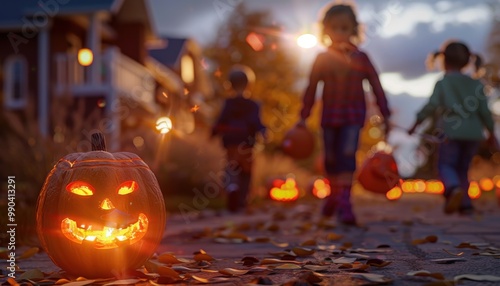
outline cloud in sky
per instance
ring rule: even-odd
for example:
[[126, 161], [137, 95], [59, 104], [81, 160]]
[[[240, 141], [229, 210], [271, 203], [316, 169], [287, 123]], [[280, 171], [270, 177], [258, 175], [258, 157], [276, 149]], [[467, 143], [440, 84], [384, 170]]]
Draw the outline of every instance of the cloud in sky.
[[410, 35], [420, 23], [429, 25], [431, 31], [435, 33], [441, 33], [446, 32], [447, 25], [471, 25], [481, 27], [487, 26], [490, 21], [490, 10], [487, 5], [479, 1], [464, 5], [465, 0], [460, 3], [448, 1], [430, 2], [426, 2], [416, 1], [404, 4], [400, 1], [398, 2], [394, 1], [388, 3], [386, 8], [377, 13], [371, 13], [364, 8], [362, 14], [368, 23], [378, 23], [381, 27], [378, 29], [380, 38], [388, 38], [400, 35]]
[[394, 95], [404, 94], [405, 93], [417, 97], [429, 97], [432, 92], [434, 83], [443, 76], [441, 72], [432, 72], [426, 73], [419, 77], [414, 78], [406, 79], [400, 73], [394, 72], [389, 73], [383, 73], [379, 75], [381, 83], [386, 91], [387, 92]]

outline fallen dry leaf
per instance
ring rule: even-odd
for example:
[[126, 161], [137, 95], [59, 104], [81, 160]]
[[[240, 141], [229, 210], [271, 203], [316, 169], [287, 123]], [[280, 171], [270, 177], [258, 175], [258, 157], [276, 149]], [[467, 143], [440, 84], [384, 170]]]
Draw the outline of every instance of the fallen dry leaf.
[[63, 285], [67, 286], [76, 286], [91, 285], [97, 281], [95, 280], [85, 280], [81, 281], [76, 281], [70, 282], [66, 284]]
[[291, 255], [295, 255], [294, 253], [286, 251], [279, 251], [277, 252], [270, 252], [269, 254], [276, 257], [280, 257], [280, 258], [284, 256]]
[[438, 237], [435, 235], [430, 235], [426, 237], [425, 236], [425, 240], [428, 242], [432, 243], [436, 243], [438, 241]]
[[22, 259], [30, 258], [31, 257], [39, 252], [39, 248], [37, 247], [32, 247], [23, 252], [17, 259], [21, 260]]
[[159, 266], [157, 270], [157, 272], [160, 276], [164, 277], [168, 277], [174, 279], [174, 280], [178, 279], [180, 280], [181, 278], [178, 272], [169, 267], [163, 266]]
[[305, 241], [300, 244], [300, 246], [316, 246], [317, 244], [316, 240], [312, 239]]
[[333, 232], [328, 234], [327, 233], [326, 239], [330, 241], [336, 241], [340, 240], [345, 236], [340, 234], [334, 233]]
[[439, 273], [433, 273], [429, 271], [423, 270], [418, 270], [420, 271], [416, 271], [408, 272], [407, 275], [410, 276], [414, 276], [427, 277], [431, 277], [440, 280], [445, 280], [445, 278], [443, 274]]
[[306, 281], [312, 285], [316, 285], [324, 280], [322, 278], [315, 273], [315, 272], [310, 271], [300, 275], [300, 279]]
[[257, 278], [253, 278], [255, 279], [251, 280], [249, 284], [246, 285], [274, 285], [274, 282], [270, 279], [267, 277], [259, 277]]
[[385, 247], [381, 247], [383, 248], [369, 249], [359, 248], [351, 250], [351, 252], [368, 253], [386, 253], [393, 252], [393, 250], [389, 248]]
[[453, 253], [445, 249], [443, 249], [443, 251], [451, 255], [456, 256], [462, 256], [464, 253], [465, 252]]
[[157, 260], [162, 263], [167, 264], [179, 264], [184, 263], [181, 261], [171, 253], [163, 253], [158, 256]]
[[345, 257], [360, 259], [370, 259], [370, 256], [358, 253], [344, 253]]
[[282, 264], [275, 267], [274, 269], [285, 270], [292, 270], [301, 269], [302, 267], [296, 264], [288, 263], [284, 263], [286, 264]]
[[463, 243], [458, 244], [460, 245], [454, 246], [457, 248], [463, 248], [478, 249], [478, 247], [470, 244], [470, 243], [463, 242]]
[[250, 241], [258, 243], [266, 243], [271, 242], [271, 239], [268, 237], [259, 237], [251, 239], [250, 240]]
[[495, 252], [487, 251], [489, 252], [485, 252], [477, 253], [477, 255], [486, 256], [500, 257], [500, 252]]
[[202, 277], [200, 277], [193, 275], [191, 275], [191, 279], [192, 278], [197, 281], [205, 284], [212, 283], [209, 281], [210, 280]]
[[296, 255], [301, 257], [308, 256], [309, 256], [315, 253], [315, 250], [313, 249], [302, 247], [294, 247], [292, 250], [292, 252], [296, 254]]
[[349, 258], [345, 257], [342, 257], [332, 260], [332, 263], [337, 264], [350, 264], [356, 261], [356, 258]]
[[214, 242], [222, 244], [240, 244], [246, 242], [245, 240], [237, 238], [231, 238], [233, 239], [221, 237], [216, 237], [218, 238], [214, 238]]
[[21, 274], [18, 279], [21, 280], [39, 280], [44, 278], [44, 274], [38, 269], [31, 269]]
[[278, 247], [283, 248], [288, 247], [289, 245], [289, 243], [287, 242], [281, 242], [271, 241], [272, 244]]
[[487, 247], [491, 244], [490, 243], [484, 242], [474, 242], [470, 243], [470, 245], [478, 247]]
[[191, 273], [198, 272], [202, 271], [199, 269], [191, 268], [184, 266], [178, 265], [174, 265], [170, 267], [178, 273]]
[[332, 245], [334, 244], [330, 245], [317, 245], [317, 247], [316, 248], [323, 251], [331, 251], [336, 249], [336, 245]]
[[266, 259], [261, 260], [260, 264], [262, 265], [275, 264], [288, 263], [299, 264], [303, 264], [303, 262], [293, 261], [284, 260], [278, 259], [268, 258], [264, 258]]
[[307, 264], [309, 265], [304, 265], [304, 269], [305, 268], [309, 270], [320, 272], [323, 271], [327, 271], [330, 267], [327, 265], [315, 265]]
[[351, 275], [358, 278], [361, 278], [367, 280], [371, 282], [382, 283], [388, 283], [392, 281], [390, 278], [384, 276], [379, 274], [365, 273], [355, 273]]
[[467, 260], [464, 258], [443, 258], [441, 259], [434, 259], [430, 261], [432, 261], [441, 264], [449, 264], [457, 262], [462, 262]]
[[66, 284], [70, 282], [68, 279], [62, 278], [60, 279], [58, 279], [55, 283], [55, 285], [61, 285]]
[[387, 266], [393, 262], [387, 261], [386, 261], [379, 259], [375, 258], [373, 259], [368, 259], [366, 262], [367, 265], [373, 266], [381, 268]]
[[118, 280], [108, 283], [104, 284], [103, 286], [121, 285], [135, 285], [139, 282], [144, 281], [145, 280], [137, 279], [120, 279], [122, 280]]
[[459, 275], [454, 277], [454, 281], [458, 281], [464, 279], [476, 281], [487, 282], [500, 282], [500, 276], [486, 275], [465, 274], [464, 274], [463, 275]]
[[258, 263], [259, 261], [260, 260], [255, 257], [248, 256], [244, 257], [240, 260], [242, 261], [244, 266], [253, 266], [253, 265]]
[[231, 268], [223, 268], [225, 269], [220, 269], [218, 272], [224, 275], [231, 276], [240, 276], [245, 274], [248, 273], [248, 270], [243, 270]]
[[357, 262], [355, 262], [351, 264], [345, 263], [347, 264], [342, 264], [337, 268], [343, 270], [347, 270], [355, 272], [366, 272], [367, 268], [368, 270], [370, 266], [368, 265]]

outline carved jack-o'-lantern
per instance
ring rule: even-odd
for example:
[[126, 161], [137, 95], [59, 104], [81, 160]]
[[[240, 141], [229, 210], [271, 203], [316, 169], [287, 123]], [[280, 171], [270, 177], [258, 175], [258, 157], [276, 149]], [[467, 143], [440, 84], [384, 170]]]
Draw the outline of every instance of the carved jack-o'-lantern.
[[132, 152], [110, 153], [105, 151], [104, 139], [101, 134], [93, 134], [92, 151], [84, 153], [72, 153], [59, 160], [47, 177], [38, 199], [36, 216], [38, 234], [42, 246], [54, 263], [69, 273], [87, 277], [110, 277], [140, 267], [154, 252], [162, 237], [165, 226], [166, 215], [163, 197], [155, 176], [144, 161]]
[[273, 180], [271, 189], [269, 191], [269, 195], [272, 200], [283, 202], [287, 202], [296, 201], [299, 196], [299, 191], [296, 185], [295, 179], [291, 178], [287, 178], [285, 181], [278, 179]]
[[310, 187], [312, 195], [316, 197], [316, 198], [323, 199], [329, 196], [330, 196], [331, 192], [330, 183], [328, 179], [324, 178], [315, 178]]

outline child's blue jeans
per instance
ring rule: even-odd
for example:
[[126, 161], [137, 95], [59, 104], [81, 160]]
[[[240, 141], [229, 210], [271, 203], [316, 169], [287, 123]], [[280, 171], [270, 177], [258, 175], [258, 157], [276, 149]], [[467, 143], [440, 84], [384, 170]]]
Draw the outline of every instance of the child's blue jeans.
[[439, 145], [438, 150], [438, 169], [440, 178], [445, 187], [444, 197], [448, 197], [454, 188], [459, 187], [465, 192], [462, 198], [461, 209], [472, 208], [472, 203], [467, 193], [469, 186], [468, 172], [470, 164], [478, 149], [480, 144], [480, 141], [460, 140], [449, 139]]
[[359, 134], [362, 127], [358, 125], [347, 125], [349, 126], [331, 127], [323, 127], [323, 134], [325, 158], [325, 170], [328, 175], [333, 175], [346, 172], [354, 173], [356, 169], [356, 153], [358, 146]]

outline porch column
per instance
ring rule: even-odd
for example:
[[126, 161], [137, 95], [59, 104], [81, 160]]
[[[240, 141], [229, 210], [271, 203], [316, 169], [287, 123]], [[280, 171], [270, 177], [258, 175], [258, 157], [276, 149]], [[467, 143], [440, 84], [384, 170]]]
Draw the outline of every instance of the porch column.
[[92, 13], [89, 17], [90, 24], [87, 36], [87, 42], [88, 48], [92, 51], [93, 55], [93, 62], [89, 67], [87, 75], [88, 75], [88, 82], [92, 85], [97, 85], [100, 83], [101, 73], [100, 75], [101, 69], [101, 56], [100, 33], [100, 19], [98, 13]]
[[105, 60], [108, 64], [110, 77], [110, 81], [108, 85], [106, 97], [106, 101], [105, 116], [108, 125], [106, 130], [109, 132], [107, 136], [110, 140], [108, 140], [108, 149], [112, 152], [116, 152], [120, 149], [121, 145], [121, 119], [119, 113], [117, 112], [120, 108], [121, 104], [116, 84], [115, 78], [118, 72], [117, 68], [117, 64], [120, 51], [117, 47], [111, 47], [106, 50]]
[[38, 61], [38, 70], [37, 68], [38, 82], [38, 128], [42, 136], [45, 137], [49, 135], [49, 80], [50, 80], [49, 76], [50, 72], [49, 65], [49, 33], [50, 25], [48, 24], [40, 28], [38, 35], [38, 49], [37, 53]]

